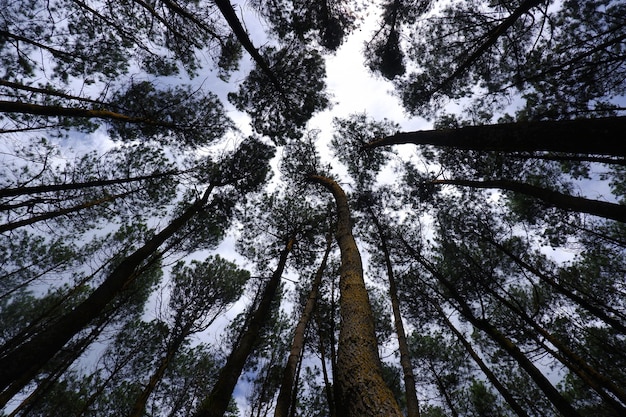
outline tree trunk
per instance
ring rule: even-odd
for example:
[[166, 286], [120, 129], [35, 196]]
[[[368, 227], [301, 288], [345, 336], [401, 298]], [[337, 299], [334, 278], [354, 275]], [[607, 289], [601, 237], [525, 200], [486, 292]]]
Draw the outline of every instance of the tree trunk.
[[51, 117], [64, 117], [96, 119], [112, 120], [127, 123], [152, 125], [172, 129], [177, 129], [176, 124], [162, 122], [157, 120], [143, 118], [133, 117], [108, 110], [94, 109], [88, 109], [76, 107], [66, 107], [55, 105], [41, 105], [29, 103], [6, 101], [0, 101], [0, 113], [16, 113], [37, 115]]
[[181, 228], [205, 205], [212, 190], [210, 186], [201, 198], [196, 201], [179, 217], [173, 220], [168, 226], [129, 256], [124, 259], [111, 273], [100, 286], [93, 291], [85, 300], [46, 329], [32, 338], [14, 351], [0, 359], [0, 389], [3, 389], [23, 375], [38, 371], [48, 361], [76, 334], [100, 314], [112, 300], [130, 284], [141, 272], [141, 264], [158, 250], [159, 246], [172, 236]]
[[407, 417], [419, 417], [419, 405], [410, 353], [402, 320], [396, 282], [386, 237], [382, 227], [370, 206], [368, 211], [377, 231], [382, 252], [384, 257], [389, 283], [389, 291], [394, 319], [395, 330], [397, 335], [400, 355], [400, 363], [402, 368], [406, 395]]
[[329, 235], [327, 242], [327, 246], [323, 258], [314, 278], [305, 306], [300, 319], [296, 327], [290, 352], [284, 371], [281, 385], [275, 408], [274, 417], [288, 417], [290, 406], [294, 406], [291, 402], [293, 388], [296, 377], [296, 372], [298, 363], [302, 355], [302, 351], [304, 346], [305, 332], [316, 305], [320, 286], [322, 281], [323, 274], [326, 268], [327, 260], [332, 247], [332, 240]]
[[340, 395], [337, 402], [339, 414], [351, 417], [383, 416], [403, 416], [391, 391], [384, 382], [375, 331], [373, 315], [363, 277], [363, 272], [360, 254], [351, 230], [351, 220], [347, 197], [337, 182], [329, 178], [316, 175], [309, 175], [308, 180], [322, 185], [332, 193], [336, 203], [338, 220], [337, 225], [337, 239], [341, 254], [340, 298], [341, 324], [337, 357], [337, 382]]
[[504, 385], [499, 381], [497, 377], [485, 363], [464, 336], [454, 325], [448, 318], [437, 302], [433, 301], [431, 304], [438, 312], [445, 325], [450, 329], [465, 348], [468, 353], [486, 376], [489, 381], [498, 391], [516, 414], [520, 417], [529, 417], [525, 410], [521, 407], [514, 397]]
[[541, 187], [519, 182], [507, 180], [494, 180], [478, 181], [468, 180], [452, 179], [450, 180], [436, 180], [429, 182], [433, 184], [444, 184], [464, 186], [478, 188], [488, 188], [503, 189], [523, 194], [540, 199], [541, 201], [550, 206], [565, 210], [591, 214], [596, 216], [614, 220], [626, 223], [626, 205], [606, 202], [568, 195]]
[[257, 308], [252, 314], [244, 332], [239, 341], [230, 354], [225, 365], [220, 371], [216, 382], [210, 394], [200, 405], [196, 413], [196, 417], [223, 417], [228, 407], [232, 394], [249, 355], [253, 349], [260, 331], [270, 316], [272, 303], [278, 289], [288, 256], [295, 242], [295, 237], [290, 237], [281, 253], [277, 267], [262, 293], [261, 299]]
[[522, 122], [477, 126], [470, 126], [453, 129], [434, 130], [407, 132], [399, 132], [394, 135], [375, 140], [365, 145], [365, 149], [389, 145], [410, 143], [418, 145], [430, 145], [480, 151], [527, 152], [540, 151], [561, 152], [579, 154], [589, 154], [610, 155], [622, 158], [626, 156], [626, 141], [620, 140], [626, 130], [626, 116], [601, 118], [555, 121]]
[[150, 378], [147, 384], [137, 398], [129, 415], [129, 417], [142, 417], [145, 411], [146, 405], [150, 396], [162, 378], [170, 363], [187, 336], [189, 335], [189, 326], [187, 329], [183, 329], [181, 333], [170, 343], [165, 354], [160, 360], [157, 368]]
[[626, 335], [626, 326], [616, 318], [607, 315], [607, 310], [619, 314], [619, 311], [614, 311], [610, 306], [598, 306], [594, 305], [584, 298], [565, 287], [554, 278], [544, 273], [537, 268], [525, 261], [501, 244], [490, 238], [485, 236], [479, 236], [485, 241], [491, 244], [504, 253], [519, 266], [528, 271], [544, 282], [548, 284], [557, 292], [567, 297], [598, 318], [622, 334]]
[[[318, 330], [319, 344], [319, 348], [324, 386], [326, 396], [329, 408], [329, 417], [336, 417], [334, 395], [334, 391], [330, 381], [326, 363], [326, 354], [324, 346], [323, 335], [321, 328], [321, 321], [319, 315], [320, 314], [316, 314], [316, 319]], [[331, 362], [332, 364], [332, 357]]]
[[35, 186], [26, 186], [11, 188], [0, 189], [0, 197], [19, 196], [62, 191], [75, 190], [94, 187], [102, 187], [110, 185], [116, 185], [146, 180], [157, 179], [169, 176], [181, 174], [183, 171], [174, 170], [163, 172], [157, 172], [149, 175], [134, 177], [116, 179], [98, 180], [77, 183], [54, 184]]
[[282, 85], [280, 83], [277, 77], [267, 63], [254, 46], [247, 33], [236, 14], [229, 0], [215, 0], [215, 3], [231, 28], [239, 41], [262, 71], [269, 79], [279, 92], [283, 93]]
[[525, 370], [538, 387], [542, 390], [548, 400], [554, 405], [557, 410], [565, 416], [578, 417], [582, 417], [572, 405], [559, 392], [535, 365], [526, 356], [513, 341], [508, 338], [486, 320], [476, 317], [462, 295], [458, 293], [454, 285], [450, 282], [441, 274], [432, 265], [405, 242], [406, 247], [416, 260], [438, 280], [445, 288], [451, 297], [459, 304], [455, 307], [459, 313], [475, 327], [485, 333], [515, 360], [521, 368]]
[[500, 37], [504, 35], [509, 28], [524, 14], [528, 12], [533, 8], [543, 3], [543, 0], [524, 0], [513, 12], [510, 16], [505, 19], [501, 23], [486, 34], [486, 39], [469, 57], [464, 60], [454, 72], [439, 84], [437, 88], [429, 93], [426, 99], [430, 99], [434, 93], [436, 93], [449, 86], [453, 81], [459, 77], [466, 71], [490, 48], [495, 44]]

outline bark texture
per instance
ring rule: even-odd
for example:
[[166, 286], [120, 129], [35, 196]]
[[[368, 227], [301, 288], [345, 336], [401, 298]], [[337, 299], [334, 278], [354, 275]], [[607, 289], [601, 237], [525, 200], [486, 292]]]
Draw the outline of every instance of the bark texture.
[[626, 116], [618, 117], [555, 121], [522, 122], [477, 126], [468, 126], [455, 129], [429, 130], [409, 132], [399, 132], [394, 135], [375, 140], [365, 145], [365, 149], [398, 144], [430, 145], [480, 151], [527, 152], [542, 151], [587, 154], [612, 155], [618, 157], [626, 157], [626, 141], [621, 139], [626, 131]]
[[322, 185], [331, 192], [336, 202], [338, 217], [336, 236], [341, 254], [340, 301], [341, 323], [337, 356], [337, 382], [339, 394], [337, 405], [337, 414], [351, 417], [386, 416], [403, 416], [391, 391], [384, 383], [374, 326], [374, 321], [368, 294], [364, 283], [361, 257], [351, 230], [351, 220], [347, 197], [337, 182], [324, 176], [308, 175], [308, 180]]

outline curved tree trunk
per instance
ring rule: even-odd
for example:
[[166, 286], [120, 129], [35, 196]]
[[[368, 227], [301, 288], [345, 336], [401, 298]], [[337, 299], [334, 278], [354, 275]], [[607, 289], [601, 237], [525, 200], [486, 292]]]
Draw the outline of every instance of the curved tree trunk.
[[251, 353], [260, 331], [270, 316], [272, 302], [278, 289], [288, 256], [295, 242], [295, 238], [291, 237], [281, 252], [277, 267], [262, 293], [261, 299], [257, 308], [252, 314], [245, 331], [230, 354], [225, 365], [220, 371], [216, 382], [210, 394], [200, 405], [196, 413], [196, 417], [222, 417], [227, 409], [235, 387], [250, 353]]
[[360, 254], [351, 230], [351, 220], [347, 197], [337, 182], [324, 176], [308, 175], [308, 180], [323, 186], [331, 192], [336, 202], [338, 220], [337, 225], [337, 239], [341, 254], [340, 300], [341, 324], [337, 357], [337, 382], [340, 395], [337, 402], [339, 414], [351, 417], [386, 416], [403, 416], [391, 391], [384, 382], [375, 331], [373, 315], [363, 277], [363, 272]]
[[550, 206], [569, 211], [575, 211], [589, 214], [626, 223], [626, 205], [612, 203], [580, 197], [572, 196], [544, 188], [520, 182], [508, 180], [494, 180], [478, 181], [468, 180], [452, 179], [450, 180], [436, 180], [429, 182], [433, 184], [445, 184], [472, 187], [475, 188], [489, 188], [502, 189], [523, 194], [540, 199], [541, 201]]
[[19, 379], [26, 374], [32, 374], [40, 369], [76, 334], [86, 326], [101, 313], [112, 300], [139, 275], [142, 263], [155, 253], [162, 244], [186, 224], [206, 203], [213, 188], [209, 187], [201, 198], [188, 207], [182, 215], [171, 222], [168, 226], [121, 262], [111, 273], [100, 286], [93, 291], [85, 300], [46, 329], [32, 338], [14, 351], [6, 355], [0, 359], [0, 389], [4, 389], [14, 381]]
[[281, 385], [275, 408], [274, 417], [288, 417], [290, 408], [293, 407], [292, 398], [292, 392], [297, 372], [297, 366], [301, 359], [304, 346], [305, 335], [306, 329], [316, 306], [319, 290], [322, 280], [323, 274], [326, 268], [328, 257], [332, 247], [332, 238], [329, 236], [326, 249], [323, 258], [314, 278], [305, 306], [295, 330], [290, 352], [284, 371]]
[[555, 121], [520, 122], [478, 126], [468, 126], [455, 129], [431, 130], [408, 132], [399, 132], [394, 135], [375, 140], [365, 145], [365, 149], [397, 144], [432, 145], [442, 147], [450, 147], [459, 149], [483, 151], [524, 152], [540, 151], [559, 152], [579, 154], [589, 154], [610, 155], [622, 158], [626, 156], [626, 141], [620, 139], [626, 130], [626, 116], [601, 118]]

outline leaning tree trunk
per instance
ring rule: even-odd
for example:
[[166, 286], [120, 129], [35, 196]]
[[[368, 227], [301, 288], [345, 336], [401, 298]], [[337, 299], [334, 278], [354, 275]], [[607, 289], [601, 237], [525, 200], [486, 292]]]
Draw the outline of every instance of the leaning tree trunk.
[[620, 139], [626, 130], [626, 116], [616, 117], [555, 121], [522, 122], [477, 126], [468, 126], [454, 129], [431, 130], [408, 132], [399, 132], [394, 135], [374, 140], [364, 146], [368, 148], [399, 144], [429, 145], [479, 151], [525, 152], [543, 151], [582, 154], [612, 155], [618, 157], [626, 157], [626, 141]]
[[131, 283], [141, 273], [142, 265], [149, 257], [155, 253], [162, 244], [179, 230], [206, 204], [212, 189], [210, 186], [201, 198], [195, 201], [182, 215], [175, 219], [164, 229], [153, 237], [145, 244], [123, 260], [111, 273], [98, 288], [93, 291], [85, 300], [46, 329], [33, 337], [15, 350], [0, 359], [0, 389], [3, 390], [13, 382], [20, 379], [23, 375], [32, 374], [40, 369], [75, 335], [101, 314], [110, 302]]
[[319, 290], [322, 280], [323, 274], [326, 268], [327, 260], [332, 247], [332, 241], [329, 235], [326, 249], [323, 258], [314, 278], [305, 306], [295, 330], [290, 352], [284, 371], [281, 385], [275, 408], [274, 417], [288, 417], [290, 406], [294, 407], [291, 400], [293, 388], [296, 377], [298, 364], [302, 356], [302, 351], [304, 347], [305, 335], [308, 324], [316, 306]]
[[487, 335], [515, 360], [518, 364], [531, 378], [542, 391], [546, 397], [563, 416], [582, 417], [567, 399], [562, 395], [514, 342], [503, 334], [489, 322], [476, 316], [461, 294], [458, 292], [454, 285], [431, 264], [405, 242], [406, 247], [415, 259], [439, 281], [451, 297], [457, 304], [456, 308], [459, 313], [477, 329], [482, 331]]
[[626, 206], [620, 204], [612, 203], [564, 194], [559, 192], [536, 186], [520, 182], [508, 180], [493, 180], [479, 181], [455, 179], [448, 180], [436, 180], [429, 182], [433, 184], [454, 185], [478, 188], [490, 188], [507, 190], [537, 198], [547, 205], [565, 210], [591, 214], [596, 216], [614, 220], [626, 223]]
[[495, 387], [518, 417], [529, 417], [525, 410], [523, 408], [517, 401], [510, 391], [505, 387], [473, 348], [469, 341], [465, 337], [455, 326], [450, 320], [439, 304], [436, 300], [431, 300], [431, 304], [439, 314], [441, 319], [448, 328], [454, 333], [457, 338], [465, 348], [468, 353], [483, 372], [491, 384]]
[[410, 353], [402, 320], [400, 309], [400, 304], [398, 296], [398, 292], [386, 236], [381, 224], [372, 209], [369, 207], [368, 212], [376, 228], [378, 235], [380, 244], [380, 248], [383, 254], [389, 282], [389, 291], [394, 319], [394, 325], [397, 336], [400, 355], [400, 362], [403, 372], [406, 397], [407, 417], [420, 417], [419, 405]]
[[277, 267], [265, 288], [258, 306], [251, 316], [245, 331], [231, 352], [224, 367], [220, 370], [217, 380], [210, 394], [200, 405], [196, 413], [196, 417], [222, 417], [227, 409], [235, 387], [248, 357], [252, 351], [261, 329], [265, 324], [270, 316], [272, 302], [276, 295], [287, 260], [295, 242], [295, 238], [291, 237], [286, 243], [285, 247], [281, 252]]
[[339, 396], [337, 400], [338, 414], [351, 417], [386, 416], [403, 416], [392, 393], [383, 380], [382, 369], [375, 332], [373, 315], [363, 277], [363, 270], [360, 254], [351, 230], [351, 220], [347, 197], [338, 183], [327, 177], [316, 175], [308, 175], [308, 181], [323, 185], [333, 194], [337, 209], [337, 239], [341, 254], [340, 298], [341, 324], [337, 357], [337, 381]]

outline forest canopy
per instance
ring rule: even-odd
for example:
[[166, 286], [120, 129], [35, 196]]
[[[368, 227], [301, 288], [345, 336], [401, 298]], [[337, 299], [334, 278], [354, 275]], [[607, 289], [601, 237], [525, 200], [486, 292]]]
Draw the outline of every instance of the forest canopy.
[[317, 417], [625, 416], [626, 407], [626, 1], [617, 0], [510, 1], [358, 0], [255, 0], [239, 3], [222, 0], [7, 0], [0, 6], [0, 416]]

